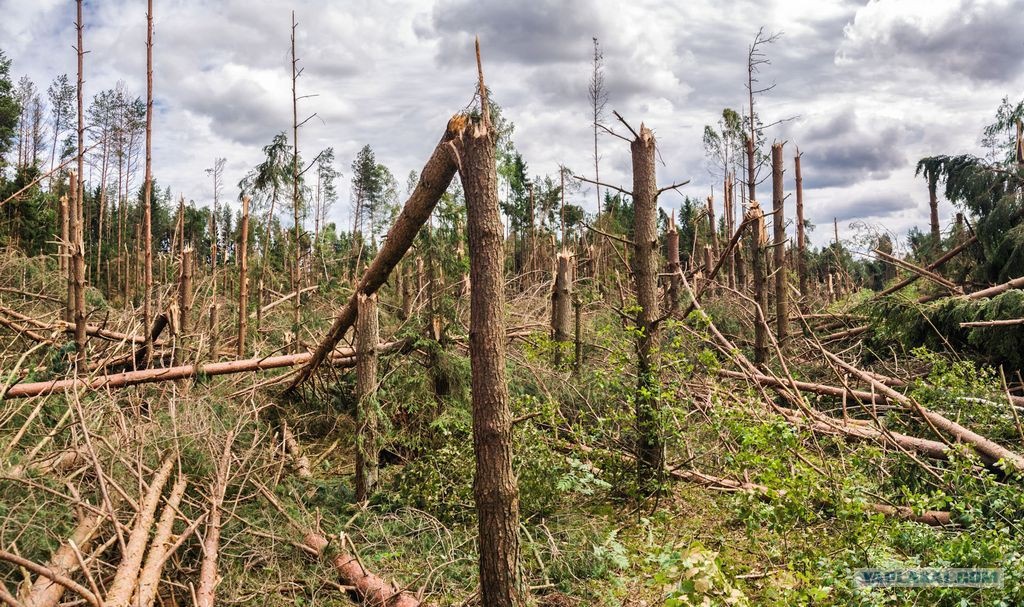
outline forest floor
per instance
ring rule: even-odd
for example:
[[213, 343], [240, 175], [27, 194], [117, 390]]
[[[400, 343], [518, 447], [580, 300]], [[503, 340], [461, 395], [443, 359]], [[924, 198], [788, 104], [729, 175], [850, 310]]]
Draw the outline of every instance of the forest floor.
[[[664, 326], [661, 369], [668, 466], [673, 470], [659, 496], [638, 493], [631, 450], [634, 361], [630, 333], [608, 302], [584, 292], [585, 361], [579, 374], [550, 364], [556, 346], [546, 333], [548, 287], [538, 284], [509, 304], [509, 382], [515, 423], [515, 452], [521, 502], [521, 553], [526, 581], [538, 605], [1010, 605], [1024, 602], [1024, 565], [1017, 516], [1024, 508], [1018, 480], [959, 445], [943, 460], [927, 460], [883, 442], [818, 433], [778, 412], [785, 400], [749, 381], [719, 374], [734, 367], [729, 351], [714, 345], [709, 322], [739, 344], [746, 344], [749, 321], [728, 293], [709, 298], [703, 312]], [[164, 568], [158, 599], [161, 605], [190, 603], [197, 589], [218, 477], [225, 477], [216, 595], [221, 604], [350, 604], [331, 562], [303, 553], [304, 531], [317, 530], [336, 548], [354, 552], [363, 566], [437, 606], [477, 605], [472, 443], [464, 304], [451, 298], [441, 344], [422, 337], [423, 315], [401, 322], [392, 315], [397, 296], [383, 294], [382, 339], [415, 339], [412, 351], [382, 356], [378, 400], [386, 422], [380, 484], [368, 503], [354, 503], [354, 405], [350, 372], [326, 372], [301, 398], [283, 399], [281, 372], [250, 373], [0, 402], [0, 549], [45, 564], [72, 533], [84, 512], [116, 510], [121, 526], [106, 525], [83, 550], [90, 575], [75, 577], [104, 593], [125, 553], [122, 545], [145, 488], [165, 457], [174, 460], [172, 477], [189, 479], [174, 529], [181, 543]], [[1015, 408], [1006, 404], [998, 374], [968, 360], [922, 351], [901, 357], [869, 355], [855, 338], [840, 342], [846, 359], [871, 358], [874, 371], [906, 379], [899, 391], [1006, 446], [1024, 447]], [[857, 567], [1002, 567], [1002, 589], [860, 589], [851, 578]], [[42, 346], [6, 328], [3, 382], [49, 379], [66, 372], [60, 340]], [[935, 439], [924, 424], [895, 406], [862, 406], [843, 398], [807, 394], [808, 407], [865, 421], [879, 415], [887, 429]], [[61, 300], [63, 291], [47, 261], [6, 255], [0, 265], [6, 288]], [[328, 282], [303, 305], [308, 340], [314, 344], [347, 291]], [[794, 378], [825, 382], [831, 372], [799, 336], [784, 346]], [[261, 356], [285, 347], [291, 309], [286, 303], [269, 313], [252, 349]], [[48, 323], [58, 318], [62, 306], [38, 297], [1, 293], [0, 305]], [[141, 333], [137, 319], [90, 291], [91, 317], [125, 333]], [[872, 503], [950, 512], [950, 524], [935, 526], [878, 513]], [[206, 296], [195, 304], [197, 333], [180, 338], [178, 361], [204, 357]], [[26, 598], [34, 576], [26, 569], [0, 562], [0, 578], [17, 598]], [[230, 346], [235, 309], [227, 297], [221, 313], [222, 348]], [[130, 344], [109, 342], [107, 355], [128, 352]], [[47, 465], [69, 450], [77, 455], [66, 465]], [[719, 480], [692, 483], [694, 471]], [[849, 302], [828, 308], [839, 319]], [[285, 444], [286, 427], [300, 449]], [[720, 480], [763, 487], [739, 489]], [[230, 441], [228, 468], [219, 463]]]

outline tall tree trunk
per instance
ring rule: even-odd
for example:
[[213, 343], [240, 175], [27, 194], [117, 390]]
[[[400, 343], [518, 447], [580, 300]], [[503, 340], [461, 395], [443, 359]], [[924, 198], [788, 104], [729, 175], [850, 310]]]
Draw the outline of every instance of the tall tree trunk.
[[[731, 176], [727, 173], [725, 177], [723, 191], [726, 236], [731, 239], [735, 228], [735, 220], [733, 198], [733, 185]], [[735, 263], [735, 254], [729, 254], [726, 261], [727, 273], [727, 283], [730, 288], [736, 288]]]
[[179, 273], [179, 278], [178, 293], [180, 316], [179, 325], [180, 327], [179, 332], [183, 335], [187, 333], [192, 306], [192, 286], [193, 264], [194, 251], [190, 246], [182, 249]]
[[293, 143], [292, 166], [293, 204], [294, 234], [294, 254], [292, 278], [292, 289], [295, 294], [293, 306], [293, 324], [294, 342], [292, 351], [297, 354], [301, 348], [301, 226], [300, 210], [301, 206], [300, 192], [299, 151], [298, 143], [297, 96], [297, 80], [298, 76], [295, 43], [295, 33], [296, 27], [294, 10], [292, 13], [292, 30], [291, 37], [293, 116]]
[[78, 121], [77, 180], [74, 180], [72, 212], [73, 223], [70, 227], [73, 242], [72, 246], [71, 273], [73, 277], [73, 288], [75, 335], [78, 361], [81, 369], [85, 370], [87, 361], [86, 324], [84, 295], [85, 285], [84, 236], [84, 201], [84, 187], [82, 183], [84, 171], [84, 153], [85, 131], [83, 96], [84, 60], [83, 37], [84, 26], [83, 19], [83, 0], [77, 0], [77, 18], [76, 22], [77, 38], [77, 101]]
[[768, 304], [768, 298], [766, 281], [765, 252], [766, 237], [764, 216], [759, 204], [755, 201], [750, 201], [746, 217], [751, 220], [748, 239], [754, 293], [755, 309], [754, 327], [755, 331], [754, 360], [755, 364], [762, 365], [767, 364], [768, 354], [768, 346], [766, 317]]
[[773, 213], [773, 230], [774, 240], [773, 245], [775, 284], [776, 328], [777, 338], [780, 344], [786, 339], [788, 332], [788, 289], [785, 262], [785, 249], [786, 235], [785, 230], [784, 185], [783, 180], [784, 172], [783, 143], [777, 142], [772, 145]]
[[718, 235], [717, 226], [713, 196], [708, 196], [707, 201], [709, 232], [709, 243], [712, 248], [713, 255], [717, 258], [719, 250]]
[[496, 132], [492, 124], [477, 44], [477, 56], [482, 117], [473, 119], [467, 115], [457, 118], [460, 129], [454, 143], [461, 161], [459, 171], [467, 206], [471, 283], [470, 344], [473, 432], [475, 459], [474, 495], [478, 517], [481, 602], [489, 607], [522, 607], [526, 600], [520, 565], [519, 520], [519, 495], [512, 459], [512, 419], [506, 380], [503, 254], [504, 237], [498, 206], [496, 159]]
[[355, 336], [356, 354], [356, 393], [357, 399], [356, 424], [356, 462], [355, 497], [357, 502], [363, 502], [374, 493], [378, 479], [378, 457], [379, 451], [377, 385], [377, 349], [379, 338], [379, 326], [377, 300], [377, 294], [366, 295], [358, 294], [358, 311]]
[[152, 154], [152, 140], [151, 136], [153, 103], [153, 60], [152, 56], [153, 36], [153, 1], [148, 0], [147, 17], [147, 90], [145, 140], [145, 167], [143, 236], [144, 258], [144, 290], [143, 325], [146, 329], [146, 335], [144, 363], [147, 365], [152, 356], [153, 344], [149, 329], [152, 323], [153, 310], [152, 293], [153, 289], [152, 230], [152, 172], [151, 168]]
[[[60, 271], [63, 280], [70, 281], [70, 222], [71, 204], [69, 196], [73, 196], [73, 189], [75, 186], [73, 179], [70, 184], [68, 193], [61, 196], [60, 201], [61, 243], [59, 250]], [[64, 317], [65, 321], [72, 322], [73, 320], [72, 315], [71, 298], [69, 298]]]
[[657, 489], [663, 476], [664, 468], [664, 445], [660, 421], [660, 381], [658, 367], [658, 319], [660, 315], [658, 300], [657, 227], [656, 144], [653, 133], [642, 123], [639, 134], [631, 143], [634, 209], [634, 242], [636, 246], [634, 272], [639, 310], [636, 318], [638, 367], [637, 371], [638, 383], [635, 398], [636, 418], [638, 478], [641, 488]]
[[248, 251], [249, 211], [250, 198], [243, 195], [238, 260], [239, 258], [239, 273], [238, 320], [237, 353], [239, 358], [244, 357], [246, 349], [246, 339], [248, 328]]
[[794, 162], [796, 193], [797, 235], [797, 270], [799, 279], [800, 291], [801, 297], [806, 299], [809, 295], [808, 288], [808, 280], [806, 264], [806, 245], [801, 166], [801, 156], [798, 150]]

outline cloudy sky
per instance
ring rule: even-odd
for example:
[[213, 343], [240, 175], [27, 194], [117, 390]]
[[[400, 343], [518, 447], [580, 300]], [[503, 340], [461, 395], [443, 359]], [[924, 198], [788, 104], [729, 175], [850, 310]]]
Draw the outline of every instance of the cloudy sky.
[[[744, 101], [746, 49], [760, 26], [785, 34], [767, 50], [773, 64], [763, 69], [762, 82], [777, 86], [758, 102], [765, 122], [799, 116], [768, 131], [768, 138], [786, 141], [788, 165], [797, 145], [802, 152], [807, 218], [820, 226], [811, 239], [821, 244], [835, 216], [845, 238], [858, 220], [902, 235], [911, 225], [927, 225], [927, 193], [923, 182], [912, 175], [916, 158], [935, 153], [982, 152], [977, 139], [1003, 97], [1024, 98], [1024, 0], [759, 0], [755, 1], [469, 0], [156, 0], [154, 170], [158, 181], [202, 204], [213, 192], [204, 170], [218, 157], [228, 158], [225, 183], [233, 184], [260, 159], [262, 146], [291, 125], [289, 44], [290, 10], [297, 12], [301, 94], [318, 95], [301, 102], [300, 115], [317, 114], [300, 132], [300, 145], [307, 157], [333, 145], [344, 174], [344, 200], [333, 213], [338, 220], [347, 216], [349, 165], [357, 149], [369, 143], [402, 182], [409, 170], [420, 168], [441, 134], [449, 116], [469, 103], [475, 76], [472, 37], [481, 37], [486, 77], [496, 99], [516, 126], [514, 138], [534, 174], [554, 173], [560, 163], [583, 173], [592, 165], [592, 134], [588, 112], [587, 88], [594, 35], [603, 46], [609, 105], [636, 125], [644, 121], [657, 135], [664, 165], [659, 167], [659, 183], [691, 179], [683, 193], [705, 197], [713, 186], [700, 143], [704, 124], [714, 124], [724, 106], [739, 108]], [[0, 0], [0, 46], [14, 62], [14, 76], [28, 74], [43, 91], [55, 74], [75, 72], [73, 0]], [[124, 81], [131, 92], [145, 94], [145, 0], [95, 0], [86, 2], [86, 96]], [[629, 150], [621, 139], [602, 137], [602, 181], [629, 184]], [[576, 201], [593, 211], [593, 192], [582, 191]], [[681, 198], [664, 196], [663, 207], [677, 206]], [[942, 219], [949, 222], [953, 207], [943, 204]]]

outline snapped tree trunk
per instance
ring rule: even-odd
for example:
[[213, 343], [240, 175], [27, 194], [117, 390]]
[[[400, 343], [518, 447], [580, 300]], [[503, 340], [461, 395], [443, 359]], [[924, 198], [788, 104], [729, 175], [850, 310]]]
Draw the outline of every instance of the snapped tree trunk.
[[556, 263], [557, 267], [551, 298], [551, 331], [554, 344], [554, 363], [556, 367], [561, 367], [564, 357], [564, 350], [571, 339], [570, 331], [572, 298], [572, 282], [571, 278], [572, 266], [572, 255], [564, 250], [557, 255]]
[[755, 201], [750, 201], [747, 217], [751, 222], [748, 239], [748, 249], [751, 260], [751, 269], [753, 276], [753, 281], [755, 308], [754, 328], [755, 332], [754, 355], [754, 362], [758, 365], [763, 365], [767, 363], [768, 355], [768, 342], [766, 317], [768, 302], [765, 267], [765, 252], [764, 247], [766, 240], [764, 216], [759, 204]]
[[681, 268], [679, 248], [679, 233], [676, 227], [673, 212], [671, 216], [668, 230], [666, 233], [666, 240], [667, 260], [666, 271], [669, 275], [667, 299], [670, 310], [675, 311], [678, 306], [678, 300], [680, 289], [680, 276]]
[[937, 185], [938, 175], [931, 175], [928, 180], [930, 219], [930, 233], [933, 245], [937, 251], [941, 241], [938, 210]]
[[313, 354], [311, 359], [289, 386], [288, 391], [292, 391], [309, 378], [312, 374], [327, 358], [355, 321], [357, 313], [357, 293], [371, 294], [376, 292], [413, 243], [414, 238], [427, 219], [455, 175], [457, 164], [450, 143], [454, 132], [461, 130], [464, 119], [457, 116], [450, 121], [445, 133], [421, 172], [419, 181], [389, 232], [379, 252], [360, 280], [353, 294], [335, 319], [330, 329]]
[[636, 454], [638, 465], [638, 478], [641, 488], [657, 488], [664, 476], [664, 447], [660, 417], [660, 380], [658, 366], [658, 320], [660, 315], [658, 299], [658, 285], [657, 192], [655, 166], [656, 158], [656, 146], [654, 134], [642, 123], [639, 134], [631, 143], [634, 209], [634, 227], [633, 240], [636, 250], [633, 267], [639, 310], [635, 322], [637, 333], [636, 341], [638, 382], [635, 396]]
[[795, 184], [796, 188], [797, 242], [797, 270], [799, 281], [799, 289], [801, 298], [807, 298], [809, 294], [808, 289], [808, 280], [806, 264], [806, 248], [804, 216], [801, 164], [801, 157], [798, 151], [794, 159]]
[[182, 249], [179, 272], [178, 295], [178, 303], [180, 315], [179, 320], [179, 332], [183, 335], [187, 332], [190, 315], [192, 307], [192, 282], [194, 250], [190, 247]]
[[358, 300], [358, 312], [355, 335], [356, 345], [356, 394], [357, 398], [356, 427], [355, 497], [357, 502], [362, 502], [368, 499], [375, 490], [378, 478], [378, 455], [379, 451], [377, 387], [377, 348], [379, 336], [379, 324], [376, 294], [366, 295], [360, 294]]
[[785, 226], [784, 191], [783, 178], [784, 170], [783, 143], [777, 142], [772, 145], [773, 213], [773, 231], [774, 239], [773, 243], [775, 286], [776, 322], [776, 335], [780, 344], [786, 339], [788, 332], [789, 313], [788, 296], [788, 287], [786, 279], [785, 248], [786, 239]]
[[475, 460], [474, 495], [478, 518], [481, 603], [490, 607], [521, 607], [527, 600], [520, 567], [519, 518], [519, 496], [512, 458], [512, 421], [506, 377], [504, 297], [504, 232], [498, 206], [496, 159], [496, 131], [492, 125], [477, 45], [481, 115], [478, 119], [462, 113], [451, 120], [456, 136], [453, 142], [460, 158], [459, 173], [466, 199], [471, 275], [469, 346], [471, 365], [472, 419]]
[[[153, 37], [153, 1], [149, 0], [147, 11], [147, 90], [145, 140], [145, 165], [143, 211], [144, 283], [143, 327], [151, 327], [153, 312], [152, 293], [153, 289], [152, 228], [152, 207], [151, 203], [152, 189], [152, 142], [151, 138], [153, 103], [153, 59], [152, 55]], [[147, 364], [150, 359], [153, 351], [153, 342], [147, 335], [144, 360]]]

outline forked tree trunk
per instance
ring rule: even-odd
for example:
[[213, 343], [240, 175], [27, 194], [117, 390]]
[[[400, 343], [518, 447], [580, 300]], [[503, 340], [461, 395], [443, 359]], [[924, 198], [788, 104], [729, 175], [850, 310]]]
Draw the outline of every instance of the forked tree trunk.
[[636, 318], [637, 340], [637, 370], [638, 382], [635, 396], [636, 452], [638, 467], [638, 480], [641, 487], [655, 490], [664, 476], [664, 445], [660, 421], [660, 381], [658, 369], [658, 321], [659, 317], [658, 288], [657, 190], [655, 169], [656, 145], [653, 133], [641, 123], [639, 134], [631, 143], [634, 209], [634, 229], [633, 240], [636, 250], [633, 266], [639, 311]]
[[244, 356], [246, 349], [246, 343], [248, 319], [248, 247], [249, 211], [250, 197], [244, 196], [242, 200], [242, 210], [238, 259], [239, 259], [239, 273], [238, 320], [237, 353], [239, 358]]
[[789, 310], [788, 302], [789, 298], [788, 287], [786, 279], [785, 250], [786, 236], [785, 229], [784, 190], [783, 180], [784, 172], [783, 143], [776, 142], [772, 146], [773, 212], [773, 230], [774, 240], [773, 245], [775, 284], [776, 324], [776, 335], [780, 344], [785, 340], [788, 334]]
[[356, 394], [357, 398], [356, 427], [355, 497], [357, 502], [364, 502], [374, 493], [378, 479], [378, 459], [379, 449], [378, 426], [377, 381], [377, 348], [379, 337], [379, 320], [376, 294], [366, 295], [360, 294], [358, 298], [358, 312], [355, 335], [356, 345]]
[[571, 339], [570, 331], [572, 298], [572, 256], [569, 252], [563, 251], [557, 255], [556, 262], [557, 268], [551, 296], [551, 332], [554, 343], [554, 363], [557, 368], [562, 365], [564, 357], [564, 351]]
[[801, 164], [801, 158], [799, 150], [794, 159], [794, 163], [796, 195], [797, 235], [797, 269], [799, 280], [799, 288], [801, 297], [806, 299], [809, 295], [808, 288], [808, 280], [806, 264], [806, 247], [802, 183]]
[[759, 204], [755, 201], [750, 201], [747, 217], [752, 219], [748, 239], [748, 249], [751, 260], [751, 269], [753, 276], [753, 284], [755, 308], [754, 328], [755, 332], [754, 355], [754, 364], [763, 365], [767, 363], [768, 355], [768, 345], [766, 317], [768, 304], [768, 298], [766, 280], [765, 253], [764, 247], [766, 240], [764, 216]]
[[459, 171], [467, 206], [471, 282], [470, 343], [473, 439], [476, 464], [474, 495], [478, 518], [481, 603], [490, 607], [520, 607], [526, 603], [526, 590], [521, 576], [519, 530], [519, 497], [512, 457], [512, 419], [506, 380], [504, 286], [504, 233], [499, 214], [495, 147], [497, 135], [491, 121], [477, 42], [477, 56], [481, 102], [481, 118], [473, 118], [464, 114], [452, 119], [458, 127], [454, 145], [461, 161]]

